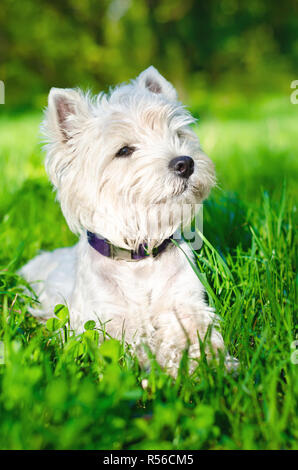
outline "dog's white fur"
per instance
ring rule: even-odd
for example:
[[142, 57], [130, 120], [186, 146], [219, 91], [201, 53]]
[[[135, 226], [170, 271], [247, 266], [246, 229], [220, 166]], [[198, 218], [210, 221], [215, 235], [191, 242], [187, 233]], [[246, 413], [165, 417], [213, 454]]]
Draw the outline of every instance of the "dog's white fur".
[[[215, 351], [224, 349], [223, 339], [216, 328], [217, 317], [204, 298], [204, 289], [191, 267], [184, 253], [176, 245], [171, 245], [159, 255], [134, 262], [103, 257], [87, 243], [86, 230], [99, 234], [117, 246], [133, 250], [146, 241], [150, 250], [177, 230], [180, 221], [174, 209], [177, 205], [201, 203], [208, 194], [215, 181], [213, 164], [201, 149], [196, 135], [189, 126], [194, 120], [178, 101], [175, 89], [154, 67], [148, 67], [136, 80], [113, 89], [108, 95], [100, 94], [96, 99], [72, 89], [51, 89], [43, 127], [47, 142], [46, 169], [57, 192], [63, 213], [71, 230], [81, 235], [79, 243], [71, 248], [64, 248], [39, 255], [22, 268], [21, 273], [32, 285], [39, 297], [41, 307], [31, 310], [33, 314], [43, 319], [52, 317], [55, 304], [66, 302], [69, 306], [71, 327], [77, 332], [83, 331], [85, 322], [92, 319], [111, 336], [121, 339], [124, 333], [125, 340], [134, 347], [143, 364], [147, 360], [142, 344], [146, 343], [162, 365], [175, 376], [183, 350], [188, 345], [190, 358], [198, 358], [200, 354], [198, 335], [203, 339], [211, 324], [211, 347]], [[181, 155], [191, 156], [195, 163], [194, 172], [187, 181], [170, 171], [168, 165], [171, 159]], [[171, 215], [152, 238], [148, 233], [148, 219], [156, 216], [156, 208]], [[135, 147], [135, 152], [127, 158], [114, 157], [118, 150], [127, 145]], [[191, 259], [191, 250], [184, 241], [179, 245]]]

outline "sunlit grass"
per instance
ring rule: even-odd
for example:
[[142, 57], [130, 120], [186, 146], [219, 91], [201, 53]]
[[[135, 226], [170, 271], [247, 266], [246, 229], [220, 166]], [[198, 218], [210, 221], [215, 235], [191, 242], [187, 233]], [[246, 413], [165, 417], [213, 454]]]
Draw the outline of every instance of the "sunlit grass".
[[[29, 301], [22, 292], [22, 281], [15, 275], [16, 269], [42, 249], [52, 249], [74, 243], [76, 238], [69, 232], [44, 172], [37, 136], [40, 114], [0, 118], [0, 166], [3, 184], [0, 188], [0, 286], [1, 296], [0, 339], [5, 345], [5, 364], [0, 365], [0, 449], [120, 449], [124, 448], [171, 449], [291, 449], [297, 447], [297, 366], [293, 360], [293, 342], [295, 338], [295, 204], [297, 169], [297, 144], [292, 107], [286, 112], [280, 103], [281, 114], [262, 108], [256, 117], [239, 112], [239, 118], [213, 119], [206, 117], [197, 127], [205, 151], [215, 160], [219, 177], [219, 185], [204, 208], [204, 234], [206, 241], [196, 256], [195, 268], [206, 288], [210, 304], [214, 305], [221, 318], [221, 330], [230, 352], [240, 361], [239, 375], [227, 374], [222, 364], [207, 365], [203, 356], [195, 375], [187, 377], [184, 358], [176, 382], [161, 370], [152, 357], [151, 371], [140, 370], [136, 360], [125, 346], [115, 341], [107, 341], [98, 348], [96, 331], [90, 329], [77, 338], [68, 332], [67, 340], [62, 343], [60, 331], [39, 324], [27, 312]], [[143, 378], [149, 381], [145, 390], [141, 385]]]

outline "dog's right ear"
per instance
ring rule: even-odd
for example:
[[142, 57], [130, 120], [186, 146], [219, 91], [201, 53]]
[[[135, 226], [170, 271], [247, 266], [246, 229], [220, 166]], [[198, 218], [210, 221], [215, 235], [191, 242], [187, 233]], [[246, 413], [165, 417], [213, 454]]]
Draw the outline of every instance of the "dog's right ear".
[[155, 67], [151, 66], [145, 70], [137, 77], [136, 82], [138, 85], [154, 94], [159, 95], [159, 94], [163, 96], [169, 100], [173, 102], [177, 101], [177, 93], [175, 89], [172, 84], [165, 79], [158, 71]]
[[90, 115], [90, 107], [88, 99], [80, 90], [52, 88], [50, 91], [48, 99], [48, 105], [45, 118], [42, 129], [49, 143], [66, 143], [80, 128], [82, 124]]

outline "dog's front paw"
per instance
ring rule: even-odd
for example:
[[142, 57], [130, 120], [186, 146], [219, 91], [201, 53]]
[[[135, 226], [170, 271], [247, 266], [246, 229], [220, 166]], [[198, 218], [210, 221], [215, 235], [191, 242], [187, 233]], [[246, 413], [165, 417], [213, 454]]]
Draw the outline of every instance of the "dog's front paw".
[[181, 309], [185, 312], [180, 315], [176, 314], [172, 315], [167, 312], [159, 315], [155, 325], [155, 332], [153, 344], [155, 349], [154, 352], [159, 363], [172, 375], [176, 378], [183, 353], [187, 350], [188, 360], [188, 372], [192, 374], [198, 366], [198, 363], [201, 356], [201, 347], [200, 343], [204, 343], [204, 353], [208, 362], [215, 360], [218, 362], [219, 355], [224, 354], [225, 358], [224, 364], [228, 372], [234, 372], [238, 369], [239, 361], [226, 353], [223, 339], [221, 334], [217, 328], [218, 326], [217, 319], [210, 309], [206, 309], [206, 311], [194, 312], [193, 308], [189, 310], [189, 314], [186, 314], [186, 309]]
[[225, 362], [224, 363], [226, 368], [228, 372], [233, 373], [239, 372], [238, 371], [238, 369], [240, 364], [238, 360], [234, 357], [227, 354], [225, 358]]

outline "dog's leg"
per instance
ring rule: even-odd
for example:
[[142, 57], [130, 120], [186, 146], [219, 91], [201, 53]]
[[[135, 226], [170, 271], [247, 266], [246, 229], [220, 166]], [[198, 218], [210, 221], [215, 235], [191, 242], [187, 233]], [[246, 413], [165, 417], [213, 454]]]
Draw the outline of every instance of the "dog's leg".
[[159, 363], [169, 371], [174, 376], [176, 376], [183, 351], [187, 348], [189, 360], [189, 371], [191, 372], [197, 367], [197, 360], [201, 355], [199, 337], [202, 342], [210, 328], [210, 336], [206, 338], [205, 347], [205, 352], [207, 359], [211, 359], [215, 354], [216, 357], [221, 350], [226, 356], [226, 365], [228, 369], [235, 367], [235, 360], [225, 353], [223, 339], [218, 329], [218, 319], [209, 306], [201, 305], [198, 309], [198, 305], [182, 305], [176, 308], [161, 312], [154, 319], [155, 335], [153, 343], [154, 345], [154, 352]]

